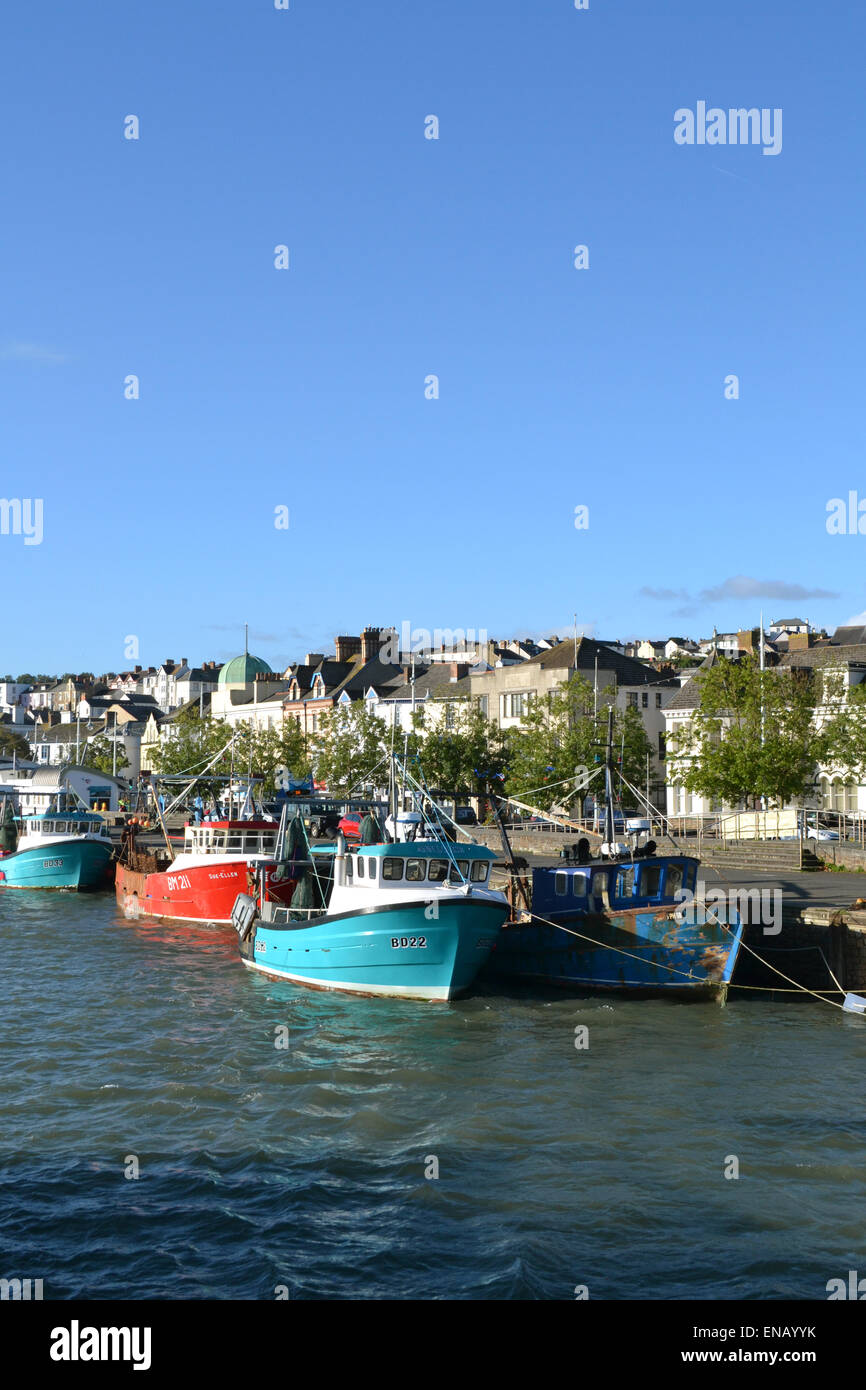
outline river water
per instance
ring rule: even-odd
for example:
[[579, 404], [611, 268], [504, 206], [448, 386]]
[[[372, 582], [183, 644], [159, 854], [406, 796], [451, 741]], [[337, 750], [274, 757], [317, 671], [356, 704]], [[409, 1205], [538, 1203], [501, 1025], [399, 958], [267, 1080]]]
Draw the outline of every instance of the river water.
[[591, 1299], [825, 1299], [826, 1281], [866, 1267], [863, 1236], [866, 1022], [817, 1003], [742, 1000], [719, 1006], [485, 991], [445, 1007], [327, 995], [257, 978], [240, 965], [232, 931], [125, 922], [110, 896], [1, 894], [3, 1084], [0, 1096], [0, 1277], [43, 1278], [45, 1298], [355, 1298], [572, 1299], [584, 1287]]

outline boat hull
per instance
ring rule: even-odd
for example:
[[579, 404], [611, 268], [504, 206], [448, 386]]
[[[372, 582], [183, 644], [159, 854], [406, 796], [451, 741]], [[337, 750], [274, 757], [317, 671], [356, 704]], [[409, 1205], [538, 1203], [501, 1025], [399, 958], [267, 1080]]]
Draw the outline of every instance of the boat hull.
[[462, 898], [437, 904], [438, 916], [429, 919], [429, 900], [368, 908], [307, 922], [272, 924], [258, 919], [248, 938], [239, 944], [244, 965], [271, 977], [311, 987], [369, 996], [385, 996], [445, 1002], [468, 991], [490, 954], [507, 913], [507, 904]]
[[[228, 925], [231, 921], [231, 911], [238, 894], [249, 891], [248, 864], [245, 860], [201, 863], [172, 872], [171, 867], [164, 872], [142, 873], [119, 863], [115, 883], [117, 900], [124, 912], [131, 917], [152, 917], [161, 920]], [[290, 896], [293, 885], [291, 880], [284, 880], [279, 890], [270, 882], [270, 893]]]
[[489, 976], [571, 989], [693, 999], [724, 999], [734, 970], [742, 936], [741, 923], [726, 928], [699, 910], [678, 919], [669, 908], [641, 909], [609, 914], [570, 914], [549, 922], [510, 923], [500, 934], [485, 971]]
[[0, 860], [0, 887], [76, 891], [93, 890], [109, 886], [112, 849], [110, 842], [70, 838], [3, 856]]

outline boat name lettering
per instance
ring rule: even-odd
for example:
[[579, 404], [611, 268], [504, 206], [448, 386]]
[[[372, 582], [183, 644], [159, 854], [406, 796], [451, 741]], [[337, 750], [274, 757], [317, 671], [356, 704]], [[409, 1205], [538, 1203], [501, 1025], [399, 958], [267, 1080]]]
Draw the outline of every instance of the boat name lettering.
[[391, 937], [391, 947], [396, 949], [412, 947], [426, 948], [427, 942], [426, 937], [422, 936], [418, 937]]
[[167, 876], [167, 886], [170, 892], [176, 891], [178, 889], [191, 889], [191, 883], [189, 877], [185, 874], [180, 874]]
[[62, 867], [63, 863], [63, 859], [51, 859], [42, 861], [42, 868], [49, 868]]
[[267, 950], [266, 941], [255, 941], [255, 953], [263, 953]]

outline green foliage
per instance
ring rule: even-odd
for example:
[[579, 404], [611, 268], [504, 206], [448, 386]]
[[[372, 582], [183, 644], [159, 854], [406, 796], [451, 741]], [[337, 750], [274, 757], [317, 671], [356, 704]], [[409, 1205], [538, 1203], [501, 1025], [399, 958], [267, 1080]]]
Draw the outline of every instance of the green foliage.
[[116, 752], [116, 763], [111, 739], [102, 734], [88, 740], [86, 745], [82, 744], [80, 756], [82, 764], [110, 775], [115, 767], [118, 773], [129, 766], [129, 761], [122, 744], [118, 741]]
[[[501, 793], [502, 787], [497, 775], [507, 770], [509, 759], [508, 745], [502, 731], [487, 720], [475, 702], [450, 702], [444, 717], [427, 729], [417, 747], [418, 758], [427, 785], [432, 791], [459, 801], [469, 796], [483, 795], [489, 790]], [[419, 734], [425, 730], [426, 719], [417, 720]]]
[[756, 658], [750, 656], [739, 661], [721, 660], [696, 676], [700, 686], [700, 703], [695, 715], [668, 738], [668, 755], [674, 779], [687, 790], [732, 805], [755, 803], [764, 796], [771, 805], [784, 805], [807, 794], [813, 784], [815, 768], [827, 755], [830, 739], [815, 721], [816, 685], [808, 673], [789, 668], [760, 671]]
[[31, 752], [29, 741], [23, 735], [6, 726], [0, 726], [0, 754], [11, 757], [14, 753], [16, 757], [30, 760]]
[[293, 777], [303, 777], [309, 773], [309, 761], [305, 752], [303, 734], [294, 719], [286, 719], [279, 727], [251, 732], [249, 726], [241, 725], [235, 747], [235, 769], [252, 769], [252, 775], [262, 780], [262, 789], [265, 796], [272, 796], [276, 790], [282, 773], [287, 773]]
[[356, 791], [377, 775], [384, 781], [381, 765], [389, 745], [386, 723], [369, 710], [365, 701], [358, 701], [348, 706], [336, 706], [322, 715], [320, 731], [314, 736], [313, 764], [316, 778], [326, 783], [330, 793], [345, 795]]
[[866, 779], [866, 683], [846, 687], [842, 668], [833, 667], [823, 670], [819, 679], [823, 678], [822, 709], [822, 730], [824, 738], [823, 761], [826, 766], [843, 770], [853, 784]]
[[[593, 714], [594, 700], [592, 684], [577, 674], [534, 704], [520, 726], [508, 731], [511, 759], [508, 786], [513, 795], [545, 810], [562, 801], [580, 810], [581, 794], [574, 795], [578, 777], [587, 791], [600, 796], [603, 792], [603, 777], [597, 774], [587, 786], [585, 778], [603, 763], [607, 739], [608, 710], [616, 692], [612, 687], [601, 692], [597, 715]], [[654, 751], [647, 738], [639, 711], [630, 705], [624, 709], [613, 707], [613, 762], [633, 784], [644, 786], [647, 754]]]
[[264, 795], [272, 795], [276, 787], [277, 776], [283, 768], [292, 775], [304, 776], [309, 769], [304, 753], [303, 736], [294, 720], [286, 720], [279, 729], [253, 731], [248, 724], [238, 728], [233, 751], [227, 747], [232, 737], [232, 728], [226, 721], [200, 715], [197, 701], [180, 711], [172, 722], [170, 735], [155, 747], [150, 757], [154, 772], [165, 775], [193, 774], [202, 769], [224, 748], [223, 755], [209, 770], [204, 780], [196, 782], [193, 791], [205, 791], [209, 789], [208, 777], [230, 777], [233, 768], [236, 777], [251, 771], [254, 777], [262, 779]]

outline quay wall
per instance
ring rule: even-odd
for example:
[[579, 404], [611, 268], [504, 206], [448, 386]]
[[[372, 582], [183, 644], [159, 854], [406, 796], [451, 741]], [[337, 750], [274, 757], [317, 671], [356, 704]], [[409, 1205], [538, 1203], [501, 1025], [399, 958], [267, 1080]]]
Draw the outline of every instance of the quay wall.
[[[855, 871], [859, 869], [866, 871], [866, 846], [843, 843], [821, 842], [815, 849], [822, 861], [827, 864], [837, 864], [842, 867]], [[866, 885], [864, 885], [864, 894], [866, 894]]]

